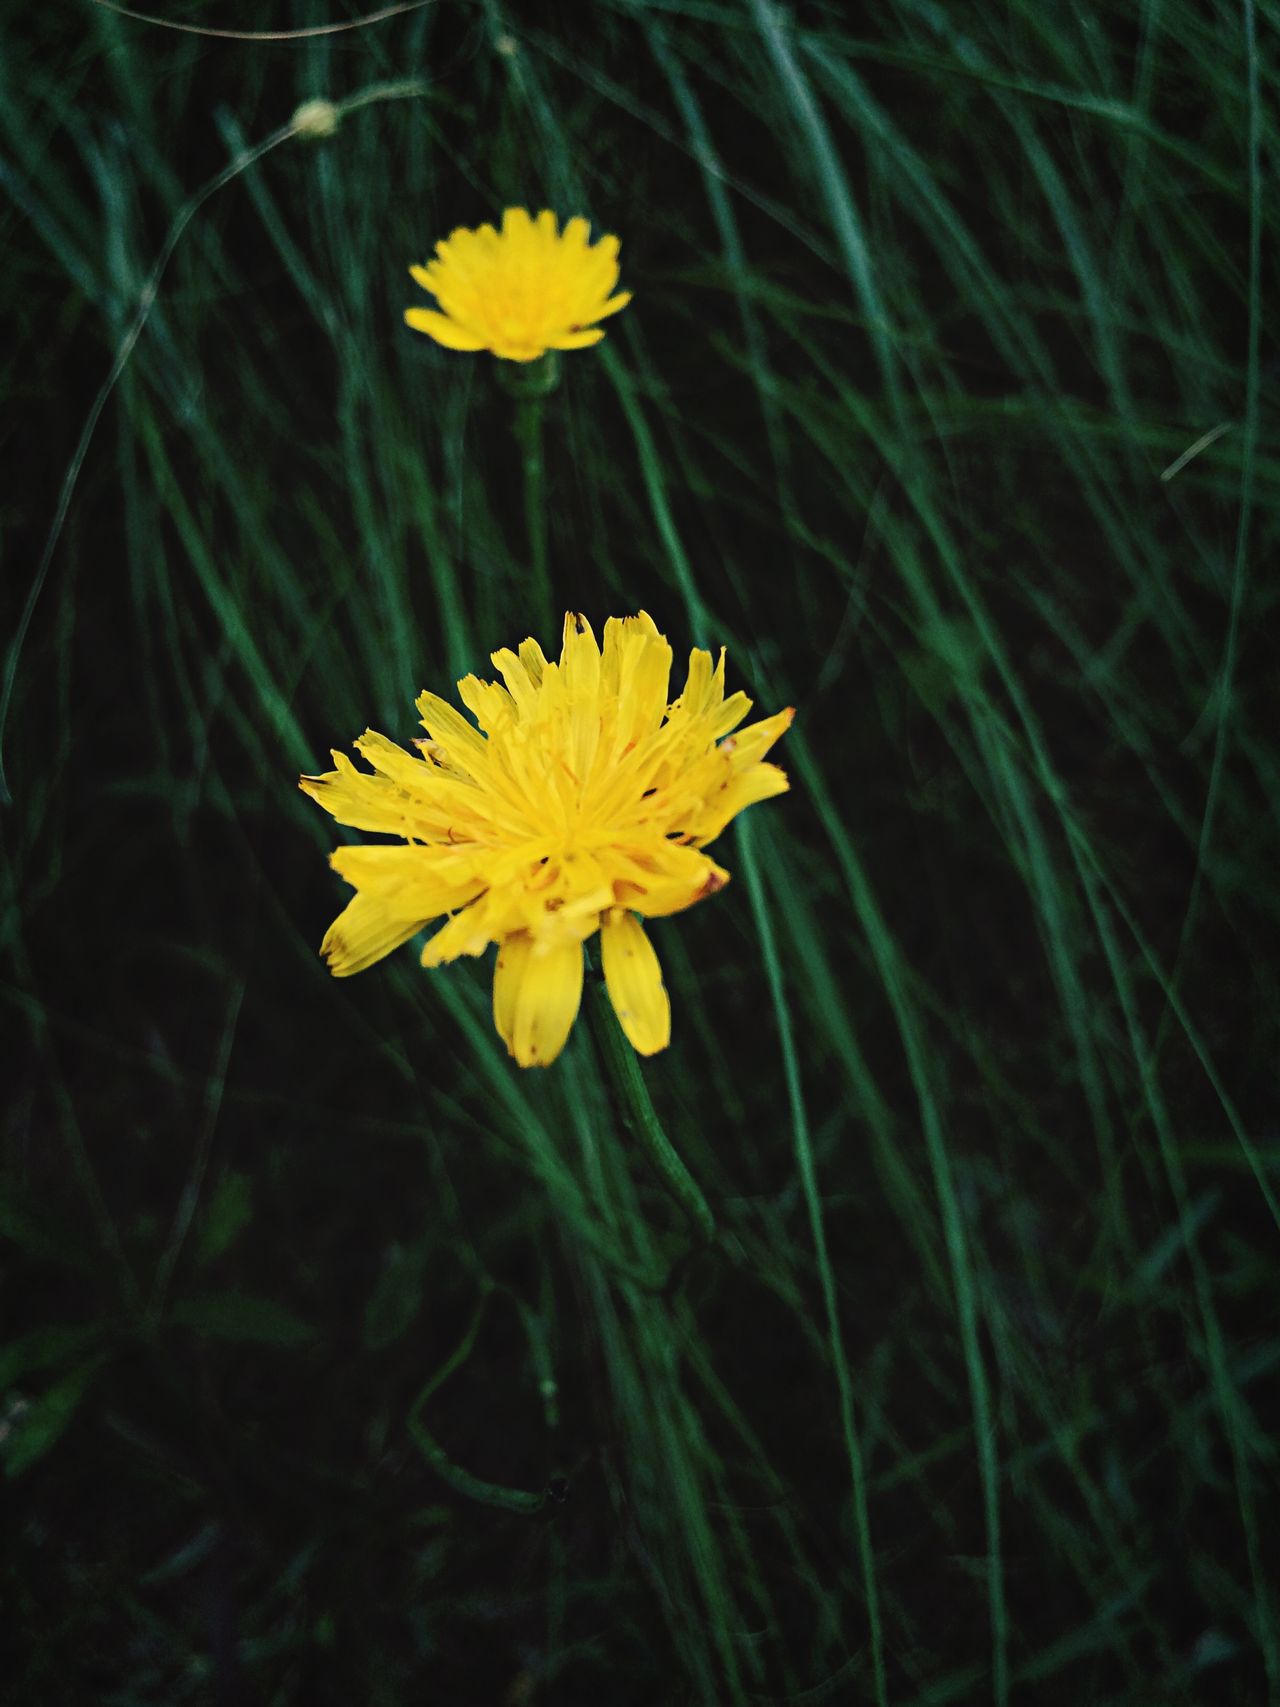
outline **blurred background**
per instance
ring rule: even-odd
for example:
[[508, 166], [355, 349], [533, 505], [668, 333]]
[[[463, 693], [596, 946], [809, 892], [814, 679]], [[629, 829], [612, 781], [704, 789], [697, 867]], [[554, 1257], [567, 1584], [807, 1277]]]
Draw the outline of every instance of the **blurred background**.
[[[402, 4], [365, 18], [350, 0], [157, 0], [150, 21], [92, 0], [2, 11], [0, 158], [5, 265], [3, 841], [7, 1090], [1, 1152], [4, 1699], [18, 1703], [711, 1703], [1259, 1703], [1280, 1700], [1277, 1528], [1278, 1270], [1276, 711], [1280, 418], [1274, 299], [1275, 7], [1213, 0], [1074, 7], [687, 0]], [[676, 647], [727, 644], [729, 685], [798, 717], [778, 751], [793, 792], [752, 810], [713, 850], [734, 880], [714, 901], [654, 926], [675, 1012], [672, 1048], [642, 1068], [656, 1108], [720, 1222], [716, 1246], [698, 1249], [609, 1091], [583, 1024], [553, 1070], [519, 1071], [491, 1029], [488, 961], [423, 972], [409, 947], [350, 982], [330, 979], [316, 946], [348, 893], [325, 863], [336, 830], [295, 786], [370, 725], [407, 743], [421, 688], [442, 692], [534, 626], [514, 412], [488, 358], [451, 354], [403, 328], [411, 261], [511, 204], [582, 214], [619, 238], [630, 305], [598, 348], [567, 356], [544, 426], [555, 599], [593, 620], [647, 608]], [[290, 136], [290, 114], [315, 96], [343, 107], [332, 138]]]

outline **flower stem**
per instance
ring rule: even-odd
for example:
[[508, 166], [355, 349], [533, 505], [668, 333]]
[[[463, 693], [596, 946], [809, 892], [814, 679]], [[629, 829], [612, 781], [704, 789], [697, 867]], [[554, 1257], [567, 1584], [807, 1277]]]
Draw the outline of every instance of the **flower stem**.
[[548, 351], [538, 360], [510, 371], [513, 364], [499, 363], [501, 385], [516, 402], [515, 431], [521, 454], [529, 568], [536, 618], [545, 644], [556, 645], [558, 634], [548, 562], [542, 423], [545, 398], [554, 390], [559, 380], [559, 361], [555, 351]]
[[703, 1194], [669, 1140], [653, 1106], [635, 1053], [621, 1029], [603, 982], [592, 980], [595, 1030], [609, 1078], [619, 1098], [630, 1127], [646, 1148], [651, 1162], [705, 1244], [714, 1243], [717, 1231], [715, 1219]]
[[517, 403], [516, 430], [522, 453], [525, 514], [534, 605], [539, 631], [548, 647], [555, 643], [553, 610], [547, 556], [547, 531], [543, 476], [542, 431], [543, 397], [536, 396], [523, 399]]

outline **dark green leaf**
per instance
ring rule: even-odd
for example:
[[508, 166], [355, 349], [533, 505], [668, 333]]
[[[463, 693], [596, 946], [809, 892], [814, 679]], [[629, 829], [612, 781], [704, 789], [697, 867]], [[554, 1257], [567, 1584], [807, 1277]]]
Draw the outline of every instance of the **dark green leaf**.
[[29, 1374], [69, 1360], [82, 1352], [103, 1334], [104, 1325], [96, 1323], [74, 1325], [52, 1326], [35, 1330], [0, 1348], [0, 1391], [4, 1391]]
[[228, 1249], [253, 1217], [251, 1178], [245, 1173], [230, 1171], [219, 1180], [201, 1223], [196, 1253], [197, 1267], [204, 1267]]
[[274, 1301], [239, 1292], [228, 1292], [193, 1296], [176, 1302], [171, 1312], [172, 1321], [207, 1336], [239, 1341], [286, 1346], [302, 1345], [315, 1338], [315, 1330]]
[[396, 1243], [387, 1251], [382, 1270], [365, 1307], [363, 1336], [367, 1349], [378, 1350], [392, 1343], [405, 1333], [415, 1318], [421, 1306], [425, 1272], [425, 1249], [420, 1246], [406, 1247]]
[[105, 1354], [98, 1354], [75, 1367], [43, 1395], [20, 1408], [12, 1406], [0, 1440], [0, 1453], [8, 1476], [15, 1477], [27, 1470], [50, 1450], [66, 1430], [98, 1370], [106, 1360]]

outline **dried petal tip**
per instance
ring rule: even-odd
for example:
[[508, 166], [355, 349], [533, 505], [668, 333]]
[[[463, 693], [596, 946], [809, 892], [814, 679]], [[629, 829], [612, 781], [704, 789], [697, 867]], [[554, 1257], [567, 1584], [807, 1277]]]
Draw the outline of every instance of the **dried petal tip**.
[[334, 135], [339, 125], [341, 115], [338, 107], [330, 101], [317, 98], [302, 103], [294, 113], [291, 123], [291, 130], [295, 135], [313, 140], [322, 140]]

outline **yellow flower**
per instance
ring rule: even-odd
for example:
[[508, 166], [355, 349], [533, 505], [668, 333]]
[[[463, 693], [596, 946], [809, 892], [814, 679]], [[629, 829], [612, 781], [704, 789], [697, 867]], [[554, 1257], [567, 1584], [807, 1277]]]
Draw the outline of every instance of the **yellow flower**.
[[671, 646], [644, 613], [606, 621], [602, 650], [584, 617], [566, 616], [560, 662], [548, 662], [536, 640], [491, 655], [504, 685], [467, 675], [457, 688], [476, 725], [431, 692], [416, 701], [427, 736], [417, 757], [372, 730], [355, 742], [372, 775], [335, 751], [335, 771], [301, 779], [301, 788], [343, 824], [402, 838], [398, 844], [341, 846], [330, 862], [357, 893], [323, 938], [322, 951], [336, 976], [358, 972], [386, 955], [440, 914], [453, 914], [422, 951], [428, 967], [499, 944], [492, 997], [496, 1028], [521, 1066], [547, 1065], [561, 1052], [580, 1005], [585, 940], [600, 930], [605, 981], [622, 1029], [638, 1052], [652, 1054], [669, 1043], [670, 1010], [657, 958], [639, 919], [674, 914], [724, 886], [729, 875], [702, 851], [745, 806], [787, 790], [785, 773], [762, 758], [793, 721], [791, 708], [733, 734], [752, 704], [742, 692], [724, 695], [724, 657], [693, 649], [684, 692], [668, 705]]
[[608, 235], [589, 245], [589, 222], [573, 217], [559, 234], [555, 213], [543, 210], [534, 221], [524, 208], [508, 208], [500, 232], [487, 222], [475, 230], [460, 228], [436, 245], [436, 259], [409, 269], [415, 281], [435, 297], [442, 312], [413, 306], [405, 311], [405, 322], [448, 348], [466, 351], [488, 350], [497, 357], [519, 362], [532, 362], [549, 350], [569, 350], [597, 343], [604, 335], [595, 323], [621, 310], [631, 300], [630, 293], [611, 294], [618, 279], [618, 238]]

